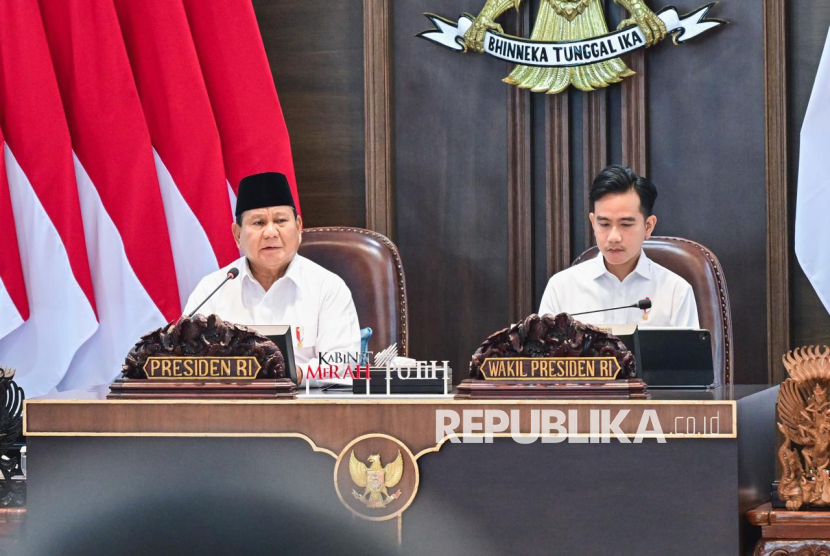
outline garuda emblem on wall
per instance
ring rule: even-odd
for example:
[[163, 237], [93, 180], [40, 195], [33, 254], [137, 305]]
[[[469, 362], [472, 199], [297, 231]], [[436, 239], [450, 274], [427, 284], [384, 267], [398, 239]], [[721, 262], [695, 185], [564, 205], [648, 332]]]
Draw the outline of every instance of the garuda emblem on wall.
[[830, 506], [830, 421], [830, 398], [827, 393], [830, 388], [830, 347], [825, 346], [822, 350], [813, 346], [794, 350], [786, 354], [782, 360], [790, 377], [781, 384], [778, 400], [778, 427], [785, 437], [778, 454], [782, 469], [782, 475], [779, 485], [778, 494], [790, 510], [797, 510], [803, 506]]
[[530, 39], [508, 36], [495, 20], [511, 7], [518, 9], [522, 0], [488, 0], [478, 16], [463, 14], [454, 22], [432, 14], [425, 14], [436, 27], [417, 35], [456, 51], [477, 51], [518, 65], [503, 81], [534, 92], [559, 93], [571, 85], [586, 92], [616, 82], [633, 73], [619, 57], [635, 50], [656, 44], [670, 34], [675, 44], [682, 43], [726, 22], [705, 17], [713, 4], [709, 4], [681, 17], [672, 6], [655, 13], [641, 0], [614, 0], [629, 11], [631, 17], [622, 21], [615, 32], [609, 33], [603, 10], [602, 0], [542, 0]]

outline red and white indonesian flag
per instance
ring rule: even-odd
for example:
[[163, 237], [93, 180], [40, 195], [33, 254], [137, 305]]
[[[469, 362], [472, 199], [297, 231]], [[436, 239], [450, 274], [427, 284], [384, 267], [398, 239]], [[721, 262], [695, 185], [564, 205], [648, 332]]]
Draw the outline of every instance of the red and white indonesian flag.
[[169, 0], [116, 0], [116, 6], [132, 69], [154, 149], [155, 161], [175, 259], [180, 299], [184, 304], [201, 278], [238, 258], [239, 254], [230, 231], [229, 216], [232, 212], [226, 182], [219, 136], [183, 5]]
[[801, 131], [795, 227], [795, 249], [798, 260], [826, 309], [830, 312], [830, 230], [827, 223], [827, 210], [830, 205], [830, 176], [826, 165], [828, 145], [830, 145], [830, 35], [828, 35]]
[[241, 179], [249, 174], [272, 171], [286, 174], [299, 213], [300, 207], [288, 133], [262, 41], [252, 4], [248, 2], [217, 0], [183, 0], [222, 142], [224, 161], [229, 181], [235, 193]]
[[107, 382], [117, 376], [125, 354], [141, 335], [176, 318], [181, 310], [175, 268], [151, 143], [114, 6], [111, 2], [98, 0], [42, 0], [43, 18], [76, 155], [75, 167], [101, 323], [100, 331], [79, 352], [61, 387], [66, 389]]
[[[29, 316], [29, 311], [18, 247], [18, 242], [5, 168], [5, 156], [0, 156], [0, 340], [21, 325]], [[4, 137], [0, 128], [0, 148], [4, 148]]]
[[70, 139], [37, 3], [32, 2], [2, 1], [0, 5], [0, 65], [3, 71], [0, 86], [0, 121], [6, 138], [5, 163], [31, 311], [27, 322], [0, 340], [0, 362], [18, 369], [16, 379], [30, 397], [47, 393], [62, 380], [77, 350], [98, 328], [95, 312], [95, 301], [77, 192]]
[[270, 170], [286, 173], [297, 197], [289, 138], [250, 2], [155, 0], [0, 0], [0, 143], [4, 150], [0, 163], [0, 364], [17, 367], [19, 381], [30, 398], [47, 392], [106, 384], [118, 375], [127, 352], [142, 335], [177, 318], [200, 278], [239, 257], [230, 232], [234, 186], [246, 175]]

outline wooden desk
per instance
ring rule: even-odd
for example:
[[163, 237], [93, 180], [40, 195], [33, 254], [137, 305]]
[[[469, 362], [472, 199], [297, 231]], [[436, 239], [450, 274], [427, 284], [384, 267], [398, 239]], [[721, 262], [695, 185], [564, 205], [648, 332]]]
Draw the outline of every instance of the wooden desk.
[[750, 524], [762, 527], [762, 536], [755, 547], [754, 556], [820, 556], [830, 553], [830, 511], [789, 511], [785, 509], [773, 509], [770, 503], [766, 503], [748, 512], [747, 517]]
[[[237, 552], [273, 553], [278, 550], [368, 551], [400, 536], [404, 550], [460, 554], [547, 553], [572, 554], [738, 554], [742, 512], [759, 504], [773, 477], [775, 389], [754, 389], [733, 393], [655, 392], [655, 399], [639, 401], [515, 401], [479, 402], [421, 398], [361, 399], [348, 394], [285, 401], [163, 400], [40, 399], [26, 401], [26, 430], [28, 441], [28, 547], [38, 553], [71, 546], [83, 550], [111, 550], [220, 552], [231, 547]], [[668, 437], [665, 445], [649, 438], [636, 445], [618, 442], [518, 444], [510, 438], [495, 438], [491, 444], [436, 441], [436, 410], [491, 410], [516, 411], [527, 433], [533, 410], [575, 411], [579, 418], [578, 436], [590, 431], [590, 409], [630, 410], [621, 428], [631, 438], [644, 411], [653, 409]], [[376, 435], [394, 438], [415, 466], [401, 481], [403, 496], [389, 505], [407, 505], [389, 521], [373, 523], [359, 518], [346, 507], [353, 484], [334, 489], [335, 469], [347, 464], [355, 439]], [[686, 418], [704, 419], [719, 415], [719, 430], [695, 435], [685, 434]], [[768, 444], [768, 458], [756, 457], [752, 449]], [[741, 440], [744, 427], [753, 437]]]

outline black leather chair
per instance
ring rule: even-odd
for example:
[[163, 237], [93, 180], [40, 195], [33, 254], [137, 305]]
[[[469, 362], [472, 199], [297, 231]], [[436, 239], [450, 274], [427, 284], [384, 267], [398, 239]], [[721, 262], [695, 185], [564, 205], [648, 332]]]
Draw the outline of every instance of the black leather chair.
[[403, 264], [396, 246], [382, 234], [359, 228], [339, 227], [305, 228], [299, 253], [340, 276], [351, 290], [361, 328], [370, 327], [373, 331], [369, 344], [369, 351], [377, 352], [394, 343], [398, 343], [398, 354], [405, 357], [408, 352], [407, 301]]
[[[719, 261], [711, 251], [701, 244], [681, 238], [655, 236], [644, 242], [643, 247], [645, 254], [654, 261], [684, 278], [691, 286], [694, 292], [698, 311], [700, 326], [711, 332], [713, 341], [713, 355], [715, 378], [717, 384], [731, 384], [733, 380], [734, 354], [731, 311], [725, 277]], [[598, 256], [598, 248], [594, 246], [580, 255], [572, 264], [577, 264]]]

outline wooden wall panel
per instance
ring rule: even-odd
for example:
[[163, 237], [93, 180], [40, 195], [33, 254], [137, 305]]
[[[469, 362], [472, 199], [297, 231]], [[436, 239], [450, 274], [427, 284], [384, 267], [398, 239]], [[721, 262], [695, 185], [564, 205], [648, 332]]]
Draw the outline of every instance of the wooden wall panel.
[[365, 105], [366, 157], [366, 227], [385, 235], [394, 240], [395, 217], [394, 208], [391, 103], [391, 43], [390, 32], [391, 0], [364, 0], [364, 39]]
[[[717, 255], [723, 266], [731, 300], [736, 356], [735, 381], [746, 383], [766, 383], [768, 376], [766, 309], [766, 227], [763, 24], [761, 0], [749, 2], [721, 2], [715, 6], [715, 16], [734, 22], [692, 43], [676, 47], [668, 41], [648, 50], [648, 92], [649, 176], [658, 187], [659, 195], [656, 205], [657, 234], [681, 236], [703, 243]], [[683, 0], [674, 3], [682, 14], [700, 5], [696, 0]]]
[[629, 68], [636, 72], [634, 76], [627, 77], [621, 85], [622, 108], [621, 119], [622, 149], [622, 163], [628, 166], [638, 174], [648, 176], [648, 159], [647, 155], [648, 141], [647, 128], [646, 69], [646, 51], [640, 50], [628, 56], [626, 62]]
[[[550, 169], [547, 168], [551, 146], [548, 139], [549, 135], [546, 122], [548, 118], [547, 102], [557, 97], [553, 95], [530, 95], [531, 117], [531, 189], [532, 193], [531, 206], [532, 275], [532, 312], [536, 312], [539, 307], [544, 289], [550, 276], [549, 264], [557, 248], [557, 238], [550, 239], [555, 230], [549, 230], [550, 196], [555, 193]], [[568, 166], [563, 160], [563, 168]], [[564, 189], [569, 190], [569, 183]]]
[[586, 94], [571, 87], [561, 94], [568, 94], [570, 144], [569, 157], [571, 221], [571, 261], [585, 250], [585, 245], [591, 243], [590, 226], [585, 208], [588, 206], [585, 197], [588, 187], [585, 183], [594, 176], [587, 176], [584, 171], [585, 165], [583, 159], [584, 152], [583, 145], [585, 140], [583, 127], [584, 123], [584, 105], [587, 98]]
[[584, 216], [583, 220], [582, 249], [577, 255], [595, 243], [589, 217], [590, 207], [589, 190], [594, 177], [609, 164], [608, 151], [608, 93], [606, 89], [601, 89], [589, 92], [578, 92], [583, 98], [583, 118], [582, 122], [583, 134], [582, 150], [583, 154], [582, 212]]
[[764, 32], [763, 37], [765, 73], [765, 176], [767, 203], [767, 231], [766, 235], [767, 257], [767, 336], [768, 376], [770, 383], [779, 383], [787, 377], [781, 361], [781, 355], [790, 349], [790, 253], [787, 175], [786, 121], [787, 117], [786, 89], [787, 85], [786, 68], [785, 4], [777, 0], [765, 0], [763, 7]]
[[[308, 224], [374, 225], [397, 237], [408, 275], [413, 356], [450, 359], [460, 378], [474, 349], [486, 335], [536, 307], [547, 276], [565, 267], [591, 240], [586, 221], [586, 190], [594, 174], [608, 162], [622, 162], [651, 177], [660, 188], [658, 233], [692, 238], [710, 247], [722, 261], [730, 288], [735, 329], [736, 382], [764, 382], [790, 335], [794, 345], [830, 341], [830, 318], [801, 272], [791, 250], [799, 130], [830, 20], [830, 4], [817, 0], [787, 3], [785, 11], [772, 0], [724, 1], [714, 6], [712, 16], [728, 19], [732, 24], [679, 48], [667, 41], [626, 61], [639, 74], [599, 94], [570, 90], [558, 96], [528, 95], [500, 83], [511, 67], [478, 54], [458, 55], [414, 37], [429, 26], [421, 12], [432, 11], [450, 17], [482, 8], [479, 0], [348, 1], [334, 4], [317, 0], [254, 0], [290, 132]], [[509, 30], [519, 24], [527, 37], [540, 1], [527, 0], [519, 17], [508, 13], [501, 21]], [[363, 18], [370, 22], [387, 21], [389, 34], [363, 32]], [[789, 59], [785, 62], [771, 45], [785, 33]], [[608, 1], [606, 9], [610, 28], [625, 14]], [[697, 0], [674, 1], [681, 13], [700, 6]], [[364, 100], [386, 97], [383, 103], [370, 102], [371, 113], [364, 111]], [[787, 210], [780, 185], [787, 175]], [[388, 198], [367, 196], [363, 191], [386, 193]], [[786, 122], [786, 138], [776, 131]]]
[[303, 0], [254, 0], [254, 5], [264, 44], [291, 139], [299, 192], [306, 226], [342, 225], [364, 227], [366, 223], [365, 188], [363, 4], [361, 0], [330, 2]]
[[545, 175], [546, 195], [545, 199], [546, 217], [546, 242], [549, 250], [546, 269], [549, 277], [556, 273], [569, 267], [574, 257], [571, 252], [570, 186], [571, 186], [569, 157], [570, 145], [568, 94], [544, 97], [545, 121], [546, 171]]
[[507, 119], [508, 87], [500, 81], [508, 72], [508, 66], [476, 54], [457, 54], [414, 36], [430, 26], [422, 12], [437, 11], [448, 17], [479, 8], [477, 2], [461, 1], [414, 0], [392, 3], [392, 24], [395, 191], [397, 202], [397, 243], [405, 265], [410, 309], [411, 357], [450, 360], [457, 380], [467, 375], [470, 355], [489, 334], [509, 324], [508, 170]]
[[[535, 310], [533, 300], [533, 268], [531, 206], [532, 201], [531, 126], [531, 92], [515, 87], [507, 87], [507, 161], [508, 181], [507, 185], [508, 205], [508, 266], [509, 274], [508, 289], [510, 322], [517, 322]], [[518, 11], [510, 10], [506, 18], [505, 31], [516, 36], [527, 36], [530, 32], [530, 13], [529, 6], [525, 5]]]

